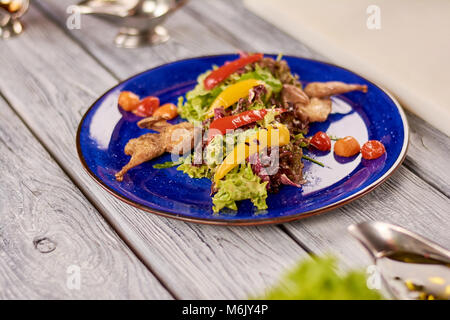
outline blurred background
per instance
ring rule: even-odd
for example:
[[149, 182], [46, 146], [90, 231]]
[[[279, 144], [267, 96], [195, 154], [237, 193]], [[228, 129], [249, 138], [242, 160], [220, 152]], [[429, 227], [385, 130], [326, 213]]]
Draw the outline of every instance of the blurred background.
[[[308, 50], [312, 49], [326, 60], [350, 69], [366, 77], [392, 92], [405, 107], [450, 136], [450, 91], [446, 88], [450, 80], [450, 65], [447, 60], [450, 55], [450, 2], [446, 0], [343, 0], [339, 1], [329, 0], [308, 1], [304, 0], [230, 0], [86, 0], [79, 3], [72, 0], [34, 0], [31, 4], [43, 8], [58, 24], [64, 24], [68, 32], [88, 46], [102, 47], [93, 49], [106, 60], [115, 55], [119, 47], [133, 47], [132, 52], [116, 54], [123, 58], [121, 69], [127, 76], [131, 75], [130, 60], [139, 62], [148, 67], [155, 66], [150, 62], [146, 65], [139, 56], [161, 57], [163, 61], [171, 61], [177, 57], [240, 51], [256, 51], [304, 56], [308, 57]], [[28, 6], [29, 0], [0, 0], [0, 37], [7, 38], [23, 31], [21, 20], [31, 23], [39, 23], [35, 13], [21, 18]], [[254, 14], [274, 25], [274, 29], [268, 29], [267, 24], [255, 24]], [[228, 40], [220, 45], [211, 45], [218, 35]], [[299, 44], [290, 44], [295, 38], [307, 47], [298, 49]], [[251, 37], [251, 43], [241, 39]], [[145, 47], [150, 41], [154, 47]]]
[[343, 0], [339, 1], [327, 0], [308, 1], [304, 0], [245, 0], [246, 6], [251, 10], [336, 63], [356, 71], [391, 91], [398, 97], [405, 107], [417, 114], [449, 135], [450, 131], [450, 92], [447, 87], [450, 82], [450, 65], [448, 61], [450, 54], [450, 2], [445, 0], [431, 0], [427, 1], [415, 0]]

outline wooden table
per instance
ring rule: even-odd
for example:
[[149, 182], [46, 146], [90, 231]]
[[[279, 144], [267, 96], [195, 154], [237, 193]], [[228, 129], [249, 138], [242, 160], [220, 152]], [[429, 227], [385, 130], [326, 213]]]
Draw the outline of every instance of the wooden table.
[[[342, 268], [364, 267], [371, 263], [368, 256], [346, 231], [347, 225], [366, 220], [379, 220], [398, 224], [424, 235], [446, 247], [450, 247], [450, 171], [447, 163], [450, 158], [450, 139], [414, 115], [408, 114], [411, 131], [411, 143], [405, 163], [387, 182], [368, 195], [346, 206], [322, 215], [283, 225], [256, 227], [217, 227], [186, 223], [149, 214], [122, 203], [102, 190], [86, 173], [79, 162], [75, 146], [76, 127], [85, 111], [99, 95], [120, 81], [136, 73], [164, 63], [187, 57], [241, 50], [283, 53], [321, 59], [319, 55], [246, 10], [240, 1], [193, 0], [165, 23], [173, 39], [164, 45], [132, 50], [114, 48], [111, 42], [116, 29], [93, 17], [83, 17], [80, 31], [66, 29], [67, 9], [75, 1], [63, 0], [35, 0], [25, 18], [26, 30], [19, 38], [0, 42], [0, 278], [0, 298], [49, 298], [224, 299], [243, 298], [259, 293], [279, 278], [284, 270], [309, 254], [332, 253], [340, 258]], [[81, 283], [79, 289], [68, 284], [72, 266], [80, 269]]]

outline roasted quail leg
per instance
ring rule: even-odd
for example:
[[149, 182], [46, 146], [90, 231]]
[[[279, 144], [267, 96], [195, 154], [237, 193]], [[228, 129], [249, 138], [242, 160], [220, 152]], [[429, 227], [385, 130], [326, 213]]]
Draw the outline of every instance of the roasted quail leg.
[[311, 98], [318, 98], [329, 97], [333, 95], [345, 93], [357, 90], [366, 93], [367, 91], [367, 85], [351, 84], [347, 84], [342, 82], [336, 81], [332, 81], [330, 82], [311, 82], [305, 87], [304, 92]]
[[131, 169], [145, 162], [161, 155], [165, 152], [160, 134], [154, 134], [151, 133], [142, 135], [138, 138], [132, 139], [127, 143], [124, 150], [125, 154], [131, 156], [130, 160], [115, 176], [118, 181], [122, 181], [125, 174]]
[[124, 154], [131, 156], [129, 163], [122, 168], [121, 171], [116, 174], [116, 179], [121, 182], [127, 171], [143, 163], [159, 156], [166, 152], [177, 154], [183, 154], [192, 149], [194, 141], [194, 127], [191, 123], [183, 122], [176, 125], [172, 125], [163, 120], [157, 120], [148, 118], [140, 121], [139, 126], [159, 131], [161, 133], [149, 133], [135, 139], [130, 140], [125, 147]]

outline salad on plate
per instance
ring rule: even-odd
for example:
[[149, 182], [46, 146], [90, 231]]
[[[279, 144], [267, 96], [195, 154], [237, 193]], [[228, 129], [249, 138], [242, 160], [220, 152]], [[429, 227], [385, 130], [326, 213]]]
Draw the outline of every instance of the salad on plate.
[[[314, 122], [325, 122], [332, 111], [332, 96], [352, 91], [367, 92], [367, 85], [349, 84], [337, 81], [323, 82], [310, 82], [304, 85], [299, 79], [299, 75], [292, 73], [287, 63], [280, 54], [276, 59], [259, 54], [241, 53], [240, 57], [221, 66], [214, 66], [198, 76], [196, 86], [183, 97], [179, 97], [178, 105], [167, 103], [160, 106], [159, 98], [153, 96], [142, 98], [129, 91], [121, 92], [118, 103], [121, 108], [143, 118], [138, 123], [138, 127], [153, 130], [131, 140], [125, 146], [125, 154], [131, 156], [130, 160], [115, 176], [121, 182], [128, 171], [167, 152], [172, 153], [172, 161], [153, 166], [159, 169], [174, 167], [195, 179], [207, 178], [211, 180], [211, 192], [213, 211], [218, 212], [225, 208], [237, 210], [239, 201], [250, 200], [258, 210], [267, 209], [266, 200], [270, 193], [277, 193], [284, 185], [300, 188], [306, 183], [303, 173], [303, 161], [314, 161], [318, 166], [323, 164], [303, 154], [304, 148], [314, 148], [323, 152], [331, 152], [332, 146], [331, 140], [335, 140], [333, 151], [339, 157], [352, 157], [359, 153], [366, 159], [375, 159], [386, 153], [383, 144], [375, 140], [367, 141], [362, 147], [354, 137], [334, 137], [320, 131], [312, 137], [308, 136], [309, 125]], [[175, 123], [171, 120], [179, 116], [186, 121]]]

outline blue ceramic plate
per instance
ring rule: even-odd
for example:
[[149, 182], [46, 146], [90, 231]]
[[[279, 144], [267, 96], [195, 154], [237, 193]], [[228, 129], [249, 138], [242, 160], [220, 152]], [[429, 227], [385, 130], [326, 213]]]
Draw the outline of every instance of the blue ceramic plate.
[[114, 175], [130, 158], [123, 153], [124, 147], [129, 140], [148, 132], [136, 126], [139, 118], [118, 108], [117, 102], [120, 91], [130, 90], [142, 97], [150, 95], [158, 96], [162, 103], [177, 103], [177, 98], [195, 86], [197, 76], [210, 68], [214, 64], [219, 65], [237, 58], [237, 55], [221, 55], [195, 58], [174, 62], [141, 73], [119, 84], [100, 97], [86, 113], [80, 123], [77, 138], [78, 153], [82, 163], [92, 177], [108, 191], [125, 202], [152, 213], [193, 222], [232, 225], [250, 225], [287, 222], [305, 217], [338, 207], [367, 193], [389, 177], [405, 158], [408, 142], [408, 127], [406, 118], [400, 106], [388, 93], [369, 81], [348, 70], [322, 62], [289, 56], [283, 57], [288, 63], [293, 73], [298, 73], [302, 82], [334, 80], [368, 85], [368, 93], [353, 92], [333, 98], [333, 111], [326, 122], [311, 124], [310, 135], [320, 130], [339, 137], [354, 136], [361, 144], [373, 139], [382, 141], [387, 151], [386, 155], [376, 160], [363, 160], [360, 155], [349, 159], [336, 157], [333, 152], [325, 154], [308, 151], [307, 155], [325, 163], [325, 168], [305, 160], [304, 174], [308, 182], [302, 189], [284, 185], [279, 193], [269, 195], [267, 200], [268, 210], [256, 211], [249, 201], [240, 202], [238, 212], [226, 210], [217, 214], [213, 214], [210, 193], [211, 182], [207, 179], [193, 179], [174, 168], [155, 170], [152, 165], [170, 160], [170, 155], [164, 155], [129, 171], [122, 182], [116, 181]]

